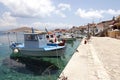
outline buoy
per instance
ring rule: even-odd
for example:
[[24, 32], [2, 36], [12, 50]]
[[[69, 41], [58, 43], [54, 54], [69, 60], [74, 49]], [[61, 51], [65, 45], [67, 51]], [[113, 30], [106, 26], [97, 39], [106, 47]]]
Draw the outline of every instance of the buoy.
[[14, 49], [14, 53], [18, 53], [19, 52], [18, 49]]

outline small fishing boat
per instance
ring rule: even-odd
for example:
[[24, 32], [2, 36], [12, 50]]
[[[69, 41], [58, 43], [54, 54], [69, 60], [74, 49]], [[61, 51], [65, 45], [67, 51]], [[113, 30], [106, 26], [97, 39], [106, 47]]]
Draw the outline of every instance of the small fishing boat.
[[[18, 53], [18, 52], [23, 55], [32, 56], [48, 57], [54, 57], [63, 56], [63, 52], [65, 48], [65, 42], [64, 40], [60, 41], [58, 41], [56, 37], [54, 37], [51, 35], [44, 33], [25, 33], [24, 36], [24, 43], [18, 43], [12, 42], [12, 45], [11, 43], [10, 47], [14, 53]], [[52, 38], [49, 37], [51, 36]]]
[[63, 34], [61, 38], [67, 41], [72, 41], [76, 40], [76, 39], [73, 34], [69, 33], [65, 33], [64, 36]]

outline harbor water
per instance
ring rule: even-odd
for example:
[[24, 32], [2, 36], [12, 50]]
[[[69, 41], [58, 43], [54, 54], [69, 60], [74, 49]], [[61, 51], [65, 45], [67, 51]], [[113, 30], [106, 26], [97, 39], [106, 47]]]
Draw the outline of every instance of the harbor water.
[[58, 77], [70, 59], [75, 51], [76, 51], [76, 49], [80, 43], [81, 41], [81, 39], [77, 39], [73, 41], [70, 41], [66, 43], [66, 47], [64, 52], [64, 56], [63, 56], [59, 58], [33, 58], [35, 57], [29, 58], [25, 57], [23, 58], [15, 59], [11, 59], [10, 56], [12, 53], [11, 48], [10, 50], [9, 45], [11, 41], [15, 41], [16, 43], [16, 41], [23, 42], [23, 33], [11, 33], [9, 34], [0, 34], [0, 80], [57, 80]]

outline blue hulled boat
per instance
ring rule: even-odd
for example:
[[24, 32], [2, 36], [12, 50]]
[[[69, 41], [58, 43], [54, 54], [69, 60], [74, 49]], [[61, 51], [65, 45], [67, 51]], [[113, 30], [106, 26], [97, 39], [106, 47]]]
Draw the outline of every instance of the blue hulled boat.
[[24, 43], [16, 43], [12, 42], [12, 45], [11, 43], [10, 47], [14, 53], [18, 53], [18, 52], [23, 55], [32, 56], [48, 57], [52, 57], [63, 56], [63, 52], [65, 47], [65, 42], [64, 40], [58, 41], [56, 37], [53, 36], [55, 35], [51, 35], [44, 33], [25, 33], [24, 36]]

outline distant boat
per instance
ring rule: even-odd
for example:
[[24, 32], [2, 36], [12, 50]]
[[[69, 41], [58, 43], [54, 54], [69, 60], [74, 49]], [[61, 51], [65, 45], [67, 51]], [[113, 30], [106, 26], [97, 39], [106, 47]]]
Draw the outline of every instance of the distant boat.
[[61, 38], [67, 41], [72, 41], [77, 39], [72, 35], [74, 34], [69, 33], [65, 33], [64, 36], [63, 34]]
[[18, 52], [23, 55], [32, 56], [48, 57], [52, 57], [63, 56], [63, 52], [65, 47], [65, 42], [64, 40], [60, 41], [58, 41], [56, 37], [55, 38], [53, 34], [53, 36], [45, 33], [25, 33], [24, 36], [24, 43], [18, 43], [12, 42], [12, 45], [11, 43], [10, 47], [14, 53], [17, 53]]

